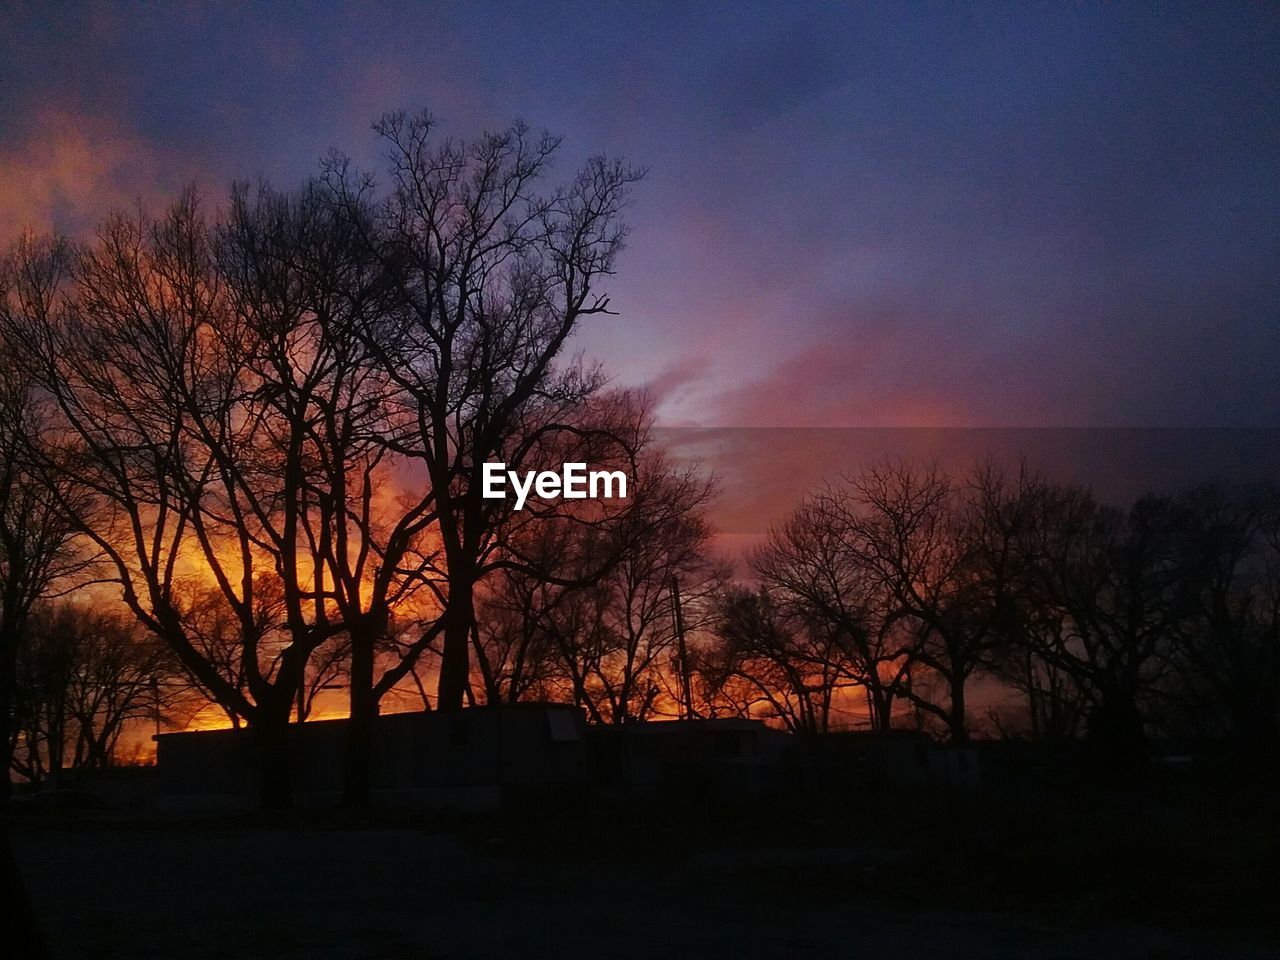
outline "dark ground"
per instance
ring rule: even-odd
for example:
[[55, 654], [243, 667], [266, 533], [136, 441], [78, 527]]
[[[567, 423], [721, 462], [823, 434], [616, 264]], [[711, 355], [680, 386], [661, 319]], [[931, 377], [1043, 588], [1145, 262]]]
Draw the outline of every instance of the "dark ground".
[[6, 818], [27, 884], [58, 958], [355, 958], [873, 956], [883, 957], [1118, 958], [1280, 957], [1280, 820], [1272, 788], [1150, 784], [1122, 790], [1052, 788], [966, 798], [919, 795], [864, 797], [856, 802], [799, 801], [743, 808], [693, 800], [582, 813], [561, 809], [517, 817], [434, 820], [377, 814], [354, 822], [334, 815], [167, 820], [107, 813]]

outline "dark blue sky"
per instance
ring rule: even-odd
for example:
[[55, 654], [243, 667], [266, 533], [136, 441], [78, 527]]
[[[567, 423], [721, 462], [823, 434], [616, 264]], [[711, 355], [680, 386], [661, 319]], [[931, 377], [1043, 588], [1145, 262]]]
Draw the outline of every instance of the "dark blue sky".
[[0, 12], [0, 235], [11, 236], [25, 223], [80, 231], [111, 205], [163, 197], [193, 177], [215, 198], [232, 178], [297, 182], [331, 146], [371, 163], [377, 157], [368, 122], [386, 108], [430, 106], [447, 131], [464, 135], [520, 117], [566, 135], [565, 176], [585, 153], [619, 153], [651, 169], [634, 212], [635, 235], [611, 290], [622, 317], [596, 322], [578, 341], [627, 384], [651, 383], [666, 422], [745, 425], [1272, 425], [1280, 421], [1280, 13], [1276, 4], [1129, 5], [1012, 3], [995, 5], [608, 4], [288, 5], [31, 7]]

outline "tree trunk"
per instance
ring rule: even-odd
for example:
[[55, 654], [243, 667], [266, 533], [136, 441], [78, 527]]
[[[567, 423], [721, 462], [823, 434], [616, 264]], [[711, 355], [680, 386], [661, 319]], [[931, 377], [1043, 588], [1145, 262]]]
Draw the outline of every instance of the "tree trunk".
[[263, 705], [260, 715], [256, 718], [253, 728], [257, 740], [260, 783], [260, 804], [263, 809], [272, 810], [289, 809], [293, 804], [289, 719], [292, 703], [292, 696], [284, 698], [283, 710], [273, 705]]
[[892, 727], [892, 705], [894, 697], [892, 691], [876, 684], [871, 691], [873, 729], [879, 732], [889, 731]]
[[11, 779], [12, 773], [14, 743], [10, 725], [11, 702], [7, 695], [0, 695], [0, 764], [2, 764], [2, 775], [0, 775], [0, 807], [8, 801], [12, 791]]
[[373, 637], [355, 633], [351, 635], [352, 650], [350, 685], [350, 715], [344, 761], [343, 805], [353, 809], [365, 809], [371, 801], [371, 771], [374, 727], [378, 710], [378, 704], [374, 694], [374, 652]]
[[0, 666], [0, 765], [0, 806], [10, 798], [14, 740], [14, 732], [12, 728], [13, 697], [15, 668], [13, 652], [9, 648], [9, 644], [5, 642]]
[[1102, 761], [1116, 772], [1135, 770], [1147, 757], [1147, 741], [1142, 718], [1134, 697], [1128, 689], [1117, 688], [1103, 691], [1100, 704], [1090, 717], [1089, 734], [1100, 751]]
[[959, 745], [968, 743], [968, 734], [966, 718], [965, 676], [957, 671], [950, 679], [950, 706], [948, 718], [948, 723], [950, 742]]
[[451, 575], [438, 689], [437, 710], [454, 710], [462, 708], [468, 683], [469, 667], [469, 648], [472, 626], [474, 622], [473, 585], [470, 577], [461, 572], [455, 583]]

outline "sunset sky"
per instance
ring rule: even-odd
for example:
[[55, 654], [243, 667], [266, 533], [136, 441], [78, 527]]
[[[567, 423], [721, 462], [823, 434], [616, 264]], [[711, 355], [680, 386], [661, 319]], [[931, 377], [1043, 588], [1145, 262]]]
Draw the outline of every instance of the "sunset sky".
[[625, 385], [650, 384], [666, 425], [761, 426], [1274, 425], [1280, 415], [1280, 13], [1272, 3], [1119, 10], [1099, 4], [722, 5], [696, 10], [639, 3], [420, 6], [295, 5], [36, 6], [0, 11], [0, 238], [10, 238], [25, 224], [81, 231], [109, 207], [168, 195], [192, 178], [216, 198], [233, 177], [294, 185], [334, 146], [372, 166], [378, 159], [369, 121], [385, 109], [431, 107], [446, 131], [464, 135], [520, 117], [566, 136], [563, 175], [587, 152], [618, 153], [650, 169], [633, 213], [634, 236], [611, 288], [620, 317], [595, 321], [578, 341]]

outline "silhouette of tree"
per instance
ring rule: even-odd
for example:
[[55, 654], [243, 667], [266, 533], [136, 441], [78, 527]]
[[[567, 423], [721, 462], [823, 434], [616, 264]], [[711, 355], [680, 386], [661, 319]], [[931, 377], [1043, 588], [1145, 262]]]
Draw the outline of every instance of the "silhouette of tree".
[[[531, 139], [522, 124], [468, 144], [429, 145], [430, 119], [390, 115], [378, 127], [392, 153], [392, 194], [382, 203], [335, 158], [321, 181], [291, 195], [236, 187], [224, 221], [208, 226], [191, 191], [160, 218], [113, 216], [88, 246], [21, 250], [15, 275], [40, 277], [43, 285], [9, 311], [34, 377], [59, 412], [58, 428], [42, 447], [42, 467], [63, 478], [84, 477], [109, 515], [94, 519], [63, 497], [57, 504], [106, 556], [135, 616], [172, 646], [197, 685], [257, 732], [262, 750], [264, 801], [285, 804], [289, 793], [285, 729], [292, 709], [308, 710], [308, 660], [323, 661], [316, 678], [345, 658], [352, 707], [346, 791], [352, 803], [366, 799], [370, 732], [378, 704], [441, 635], [440, 703], [456, 707], [465, 691], [476, 587], [489, 573], [522, 565], [511, 537], [499, 548], [511, 508], [478, 496], [482, 463], [503, 458], [513, 469], [535, 459], [555, 434], [582, 435], [576, 411], [604, 382], [599, 372], [560, 360], [568, 336], [583, 318], [608, 311], [596, 283], [610, 272], [626, 231], [619, 218], [638, 171], [596, 157], [569, 186], [541, 196], [533, 192], [559, 142], [551, 137]], [[422, 625], [415, 642], [390, 637], [389, 620], [417, 604]], [[394, 463], [407, 460], [409, 484], [392, 483]], [[374, 665], [380, 649], [391, 662], [377, 678]]]
[[717, 628], [717, 643], [699, 650], [698, 671], [706, 693], [712, 701], [711, 711], [718, 713], [723, 706], [735, 715], [774, 717], [793, 733], [826, 733], [831, 728], [836, 691], [845, 683], [839, 646], [830, 631], [815, 628], [777, 603], [766, 587], [755, 591], [732, 587], [721, 595]]
[[[688, 637], [701, 629], [709, 596], [722, 577], [722, 569], [706, 554], [710, 532], [703, 513], [712, 490], [707, 480], [693, 470], [670, 471], [660, 458], [638, 471], [635, 482], [645, 500], [622, 531], [617, 562], [567, 623], [557, 620], [554, 609], [548, 621], [562, 660], [573, 682], [574, 702], [587, 707], [591, 716], [613, 724], [646, 719], [660, 709], [677, 710], [681, 699], [680, 627]], [[679, 625], [674, 604], [678, 591], [681, 607]]]
[[[190, 191], [158, 220], [113, 216], [94, 242], [63, 261], [46, 297], [23, 316], [35, 378], [58, 407], [61, 422], [44, 444], [45, 466], [87, 484], [107, 513], [90, 515], [63, 500], [78, 528], [103, 551], [133, 615], [168, 643], [203, 689], [255, 728], [261, 749], [264, 803], [286, 805], [290, 795], [286, 726], [310, 653], [345, 628], [330, 613], [333, 590], [320, 577], [315, 538], [334, 506], [324, 501], [315, 426], [347, 373], [348, 350], [313, 320], [318, 296], [304, 287], [307, 276], [328, 274], [326, 260], [343, 238], [321, 220], [326, 207], [305, 193], [294, 202], [268, 195], [256, 211], [236, 194], [229, 223], [217, 229], [207, 226]], [[208, 654], [181, 589], [192, 576], [204, 578], [236, 630], [243, 685], [233, 681]], [[284, 255], [257, 245], [249, 223], [256, 217], [275, 217], [280, 245], [314, 258], [315, 272], [302, 271]], [[283, 617], [266, 621], [256, 593], [268, 571], [278, 587]]]
[[792, 656], [802, 657], [813, 666], [831, 674], [841, 685], [856, 686], [864, 692], [873, 729], [890, 729], [894, 700], [912, 664], [916, 636], [894, 616], [893, 596], [862, 560], [843, 523], [844, 511], [836, 505], [837, 490], [807, 498], [782, 524], [772, 530], [764, 546], [750, 557], [751, 568], [775, 601], [785, 606], [812, 642], [794, 650]]
[[0, 787], [0, 802], [9, 796], [15, 732], [13, 728], [15, 672], [19, 655], [27, 637], [30, 617], [37, 604], [54, 591], [72, 587], [88, 569], [89, 556], [81, 550], [63, 505], [70, 503], [87, 509], [84, 493], [73, 478], [51, 479], [41, 474], [31, 455], [30, 444], [48, 427], [49, 413], [19, 355], [22, 347], [19, 317], [43, 308], [53, 295], [67, 254], [63, 247], [24, 238], [0, 266], [0, 768], [5, 772]]
[[404, 423], [392, 379], [377, 361], [378, 346], [368, 333], [379, 328], [391, 308], [387, 278], [366, 242], [374, 214], [360, 203], [334, 204], [329, 188], [312, 183], [293, 197], [261, 188], [253, 198], [238, 189], [227, 224], [220, 230], [219, 264], [235, 294], [235, 310], [256, 329], [266, 330], [267, 352], [251, 360], [265, 390], [263, 416], [277, 438], [271, 457], [299, 478], [281, 499], [282, 533], [297, 532], [277, 545], [304, 559], [286, 569], [280, 599], [285, 622], [295, 624], [308, 606], [315, 636], [307, 640], [308, 655], [300, 664], [296, 690], [297, 716], [305, 717], [317, 687], [340, 675], [346, 677], [351, 701], [343, 796], [353, 807], [368, 803], [372, 726], [380, 701], [423, 649], [414, 644], [375, 678], [377, 654], [386, 650], [390, 621], [396, 609], [413, 607], [419, 592], [433, 590], [435, 491], [431, 486], [410, 492], [397, 482], [397, 458], [392, 441]]
[[1226, 732], [1243, 751], [1274, 751], [1280, 739], [1280, 536], [1280, 492], [1272, 485], [1232, 485], [1214, 483], [1187, 490], [1174, 499], [1176, 547], [1186, 579], [1189, 608], [1187, 622], [1173, 635], [1177, 645], [1173, 657], [1185, 690], [1193, 692], [1194, 708], [1207, 722], [1208, 732]]
[[30, 634], [18, 658], [17, 713], [21, 739], [14, 769], [34, 783], [67, 769], [111, 766], [119, 738], [130, 721], [167, 716], [179, 673], [174, 657], [158, 639], [141, 633], [136, 624], [115, 613], [89, 609], [67, 600], [38, 610], [30, 625]]
[[626, 471], [631, 475], [628, 503], [610, 511], [586, 500], [552, 518], [543, 513], [509, 531], [508, 549], [519, 552], [521, 564], [503, 569], [495, 586], [482, 601], [486, 617], [477, 633], [476, 662], [488, 702], [513, 699], [517, 691], [531, 685], [545, 695], [561, 695], [584, 708], [596, 722], [624, 722], [651, 716], [663, 700], [680, 702], [677, 634], [673, 582], [679, 581], [686, 634], [698, 632], [707, 613], [706, 596], [724, 572], [707, 553], [710, 530], [705, 513], [715, 487], [696, 467], [675, 467], [652, 440], [645, 409], [624, 396], [606, 398], [605, 435], [627, 437]]
[[1144, 496], [1126, 512], [1099, 505], [1086, 492], [1064, 486], [1045, 498], [1029, 532], [1036, 588], [1028, 608], [1032, 642], [1044, 662], [1068, 673], [1087, 702], [1087, 730], [1117, 762], [1126, 763], [1145, 751], [1146, 735], [1144, 712], [1166, 672], [1171, 645], [1186, 613], [1185, 591], [1179, 585], [1184, 571], [1175, 544], [1173, 507], [1167, 498]]
[[[558, 365], [571, 333], [586, 318], [608, 312], [608, 298], [597, 292], [599, 282], [611, 274], [626, 232], [620, 216], [641, 173], [619, 162], [594, 157], [568, 186], [543, 195], [535, 192], [561, 141], [548, 135], [534, 138], [523, 124], [470, 141], [435, 141], [430, 115], [387, 114], [376, 127], [390, 153], [391, 194], [365, 238], [395, 297], [395, 307], [369, 336], [413, 429], [394, 434], [393, 449], [418, 461], [430, 482], [447, 586], [437, 704], [442, 708], [458, 708], [466, 695], [475, 622], [475, 593], [486, 574], [502, 506], [481, 497], [482, 464], [499, 460], [518, 470], [544, 434], [562, 429], [563, 420], [602, 386], [601, 374], [575, 363]], [[346, 160], [333, 159], [326, 178], [339, 209], [357, 211], [372, 193], [372, 181], [352, 173]]]
[[[1011, 479], [988, 465], [978, 467], [965, 482], [957, 483], [934, 466], [920, 467], [903, 462], [875, 466], [830, 488], [821, 496], [822, 510], [841, 537], [851, 562], [888, 598], [881, 630], [907, 629], [913, 637], [908, 673], [893, 678], [891, 689], [945, 724], [951, 741], [961, 743], [968, 739], [966, 696], [968, 681], [991, 666], [995, 652], [1006, 644], [1016, 616], [1016, 580], [1020, 568], [1015, 546], [1036, 481], [1023, 471]], [[928, 694], [933, 684], [923, 684], [918, 674], [921, 667], [940, 679], [946, 702]]]

